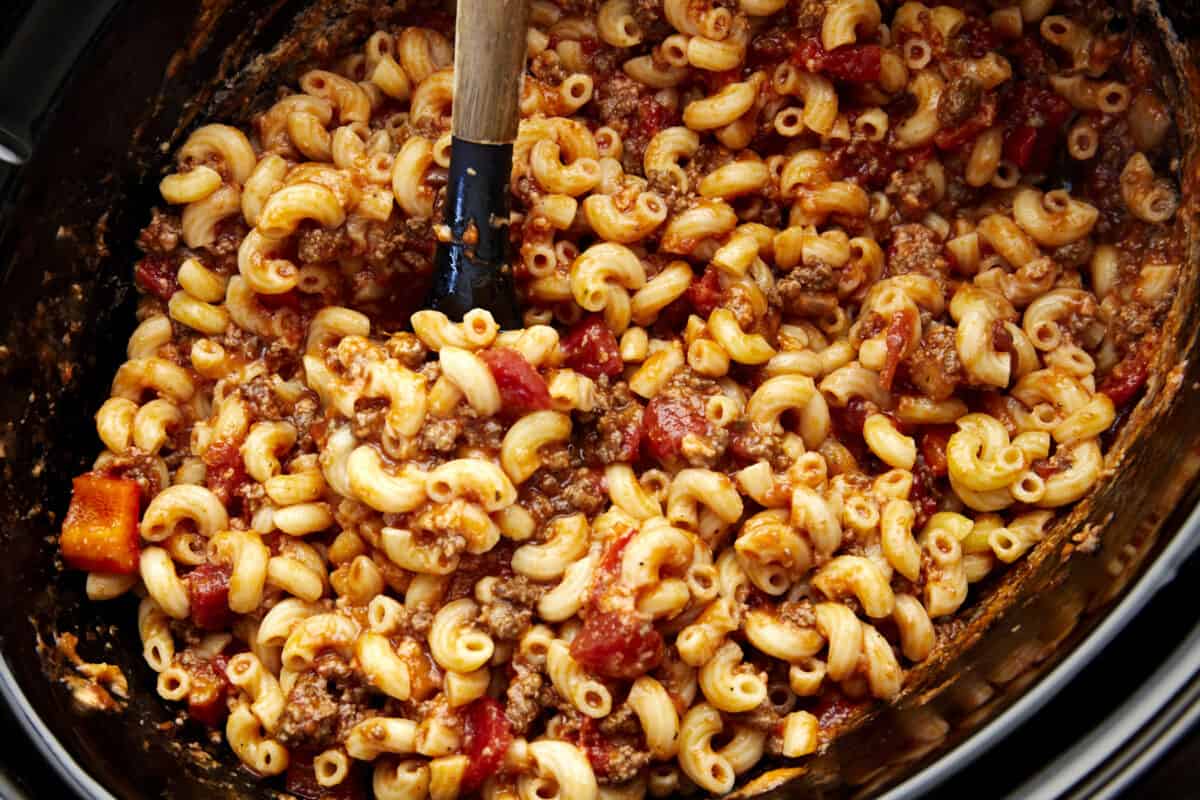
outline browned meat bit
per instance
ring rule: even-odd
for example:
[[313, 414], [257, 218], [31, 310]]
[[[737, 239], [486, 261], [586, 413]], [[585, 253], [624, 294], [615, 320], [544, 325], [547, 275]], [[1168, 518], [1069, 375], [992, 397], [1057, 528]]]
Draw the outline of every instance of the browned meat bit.
[[799, 32], [809, 36], [817, 34], [820, 30], [824, 19], [827, 4], [825, 0], [800, 0], [796, 18], [796, 27]]
[[504, 578], [498, 582], [494, 589], [494, 593], [497, 597], [527, 608], [532, 608], [547, 591], [547, 587], [533, 582], [528, 578], [522, 575], [516, 575]]
[[936, 400], [943, 400], [952, 396], [965, 377], [957, 351], [955, 328], [938, 323], [932, 323], [926, 327], [921, 340], [905, 361], [911, 383], [924, 394]]
[[664, 17], [662, 0], [634, 0], [632, 12], [635, 20], [644, 33], [647, 39], [656, 39], [667, 34], [672, 31], [667, 24]]
[[600, 732], [608, 736], [618, 736], [622, 735], [633, 737], [637, 736], [642, 730], [640, 722], [632, 708], [626, 703], [621, 703], [607, 716], [600, 720], [598, 725]]
[[743, 713], [736, 716], [738, 722], [754, 729], [770, 733], [780, 730], [783, 720], [783, 716], [773, 708], [768, 698], [764, 700], [760, 705], [748, 712]]
[[[377, 223], [367, 227], [364, 254], [368, 263], [374, 266], [383, 266], [398, 262], [415, 272], [425, 272], [431, 270], [434, 242], [431, 218], [411, 218], [387, 223]], [[440, 213], [435, 215], [432, 219], [441, 219]]]
[[651, 760], [651, 756], [643, 742], [625, 737], [619, 737], [607, 741], [603, 747], [603, 769], [597, 776], [598, 783], [605, 785], [617, 785], [633, 779]]
[[813, 627], [816, 623], [815, 613], [812, 602], [806, 599], [799, 601], [787, 601], [781, 604], [778, 609], [779, 617], [784, 621], [800, 627]]
[[671, 213], [677, 214], [687, 209], [691, 202], [689, 193], [680, 191], [676, 181], [667, 171], [653, 170], [647, 174], [647, 189], [661, 195]]
[[178, 246], [182, 232], [181, 220], [177, 215], [164, 213], [155, 208], [152, 212], [152, 220], [140, 233], [137, 244], [140, 249], [148, 253], [164, 254], [174, 251]]
[[500, 448], [507, 429], [502, 422], [492, 417], [467, 419], [462, 431], [462, 436], [464, 443], [471, 447], [482, 448], [498, 452]]
[[415, 370], [425, 362], [428, 351], [416, 335], [408, 332], [393, 333], [385, 345], [390, 356], [397, 359], [404, 367]]
[[270, 380], [265, 376], [257, 376], [247, 383], [239, 387], [239, 393], [246, 402], [254, 417], [260, 419], [277, 419], [286, 415], [286, 410], [271, 386]]
[[884, 277], [913, 273], [923, 274], [935, 278], [944, 288], [950, 267], [943, 255], [943, 248], [933, 231], [921, 224], [904, 224], [894, 227], [892, 239], [887, 252], [887, 261]]
[[982, 98], [982, 87], [970, 76], [961, 76], [952, 80], [940, 96], [937, 107], [937, 117], [943, 129], [955, 128], [963, 123], [973, 115], [978, 107]]
[[505, 715], [513, 729], [515, 735], [524, 735], [533, 721], [539, 716], [541, 709], [539, 698], [543, 683], [543, 679], [537, 668], [519, 657], [512, 664], [514, 674], [509, 684], [506, 695]]
[[333, 261], [347, 245], [344, 228], [329, 230], [319, 227], [313, 227], [301, 232], [297, 238], [297, 253], [299, 260], [303, 263], [321, 263]]
[[[615, 127], [628, 128], [628, 121], [636, 119], [639, 100], [642, 89], [640, 84], [622, 73], [617, 73], [597, 85], [594, 104], [602, 122]], [[641, 170], [639, 163], [638, 174]]]
[[[359, 687], [350, 687], [339, 690], [333, 687], [329, 678], [322, 676], [320, 670], [300, 673], [287, 699], [277, 737], [282, 744], [289, 747], [306, 745], [321, 748], [328, 746], [342, 738], [349, 729], [369, 713], [366, 690]], [[337, 661], [341, 659], [321, 659], [322, 662]], [[326, 668], [325, 672], [339, 672]]]
[[927, 175], [922, 167], [914, 170], [906, 170], [893, 173], [885, 192], [895, 200], [897, 210], [907, 219], [919, 219], [936, 203], [936, 188], [932, 178]]
[[793, 462], [784, 449], [782, 435], [745, 421], [739, 421], [733, 432], [729, 447], [731, 453], [747, 462], [767, 461], [774, 471], [785, 471]]
[[519, 503], [533, 515], [539, 526], [556, 516], [581, 512], [589, 516], [599, 513], [607, 496], [601, 489], [602, 474], [593, 469], [581, 467], [576, 469], [558, 470], [541, 469], [519, 488]]
[[450, 418], [430, 419], [426, 421], [419, 434], [419, 446], [424, 450], [439, 453], [447, 453], [454, 450], [456, 442], [463, 428], [462, 419], [455, 417]]
[[579, 438], [580, 448], [588, 464], [599, 466], [617, 462], [632, 462], [637, 460], [640, 448], [643, 407], [623, 380], [608, 389], [599, 386], [597, 411], [580, 419], [580, 427], [583, 432]]
[[533, 614], [529, 608], [522, 608], [505, 600], [499, 599], [492, 602], [484, 603], [480, 609], [479, 621], [496, 639], [509, 641], [517, 639], [528, 628]]
[[561, 62], [557, 52], [552, 49], [546, 49], [529, 60], [529, 68], [534, 77], [552, 86], [556, 86], [568, 77], [571, 72]]
[[778, 281], [777, 285], [783, 312], [794, 316], [807, 317], [820, 317], [834, 312], [837, 306], [837, 282], [831, 267], [821, 262], [797, 266]]

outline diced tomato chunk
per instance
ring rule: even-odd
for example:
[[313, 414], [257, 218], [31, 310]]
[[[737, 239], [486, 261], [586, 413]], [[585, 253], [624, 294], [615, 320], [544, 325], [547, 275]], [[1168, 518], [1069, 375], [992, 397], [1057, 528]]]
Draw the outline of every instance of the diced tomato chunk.
[[592, 314], [576, 324], [562, 341], [561, 345], [565, 354], [565, 364], [572, 369], [593, 379], [602, 375], [615, 376], [621, 373], [623, 366], [617, 341], [615, 336], [599, 314]]
[[60, 545], [64, 559], [73, 568], [89, 571], [128, 574], [137, 572], [140, 556], [140, 541], [138, 527], [140, 492], [138, 484], [132, 479], [104, 477], [93, 472], [74, 478], [72, 499], [62, 529]]
[[206, 563], [198, 566], [186, 575], [184, 579], [189, 595], [191, 620], [194, 624], [203, 630], [215, 631], [225, 629], [231, 622], [232, 618], [228, 603], [228, 597], [231, 574], [231, 568], [224, 565]]
[[904, 356], [911, 340], [917, 320], [912, 315], [901, 310], [893, 313], [885, 334], [886, 356], [884, 366], [880, 374], [880, 384], [886, 390], [890, 391], [895, 377], [896, 371]]
[[206, 466], [206, 485], [224, 504], [229, 505], [234, 498], [236, 489], [246, 480], [244, 461], [240, 451], [240, 443], [227, 440], [219, 440], [209, 445], [201, 456]]
[[949, 439], [957, 429], [952, 425], [938, 425], [928, 429], [922, 434], [920, 448], [922, 456], [931, 473], [935, 476], [940, 477], [948, 473], [947, 450]]
[[807, 37], [800, 40], [793, 51], [790, 61], [810, 72], [819, 72], [835, 79], [850, 82], [866, 82], [878, 80], [881, 73], [882, 48], [877, 45], [844, 45], [829, 51], [825, 50], [818, 39]]
[[209, 727], [218, 728], [228, 714], [226, 699], [230, 685], [225, 671], [229, 660], [223, 655], [217, 655], [211, 661], [205, 662], [191, 672], [192, 683], [188, 698], [188, 713], [191, 718]]
[[1004, 115], [1012, 127], [1006, 135], [1003, 149], [1004, 157], [1024, 172], [1043, 173], [1050, 165], [1054, 155], [1054, 151], [1064, 132], [1064, 125], [1073, 112], [1073, 108], [1067, 100], [1053, 91], [1024, 80], [1018, 83], [1006, 94]]
[[822, 71], [832, 78], [849, 82], [866, 82], [878, 80], [881, 73], [881, 60], [882, 50], [879, 45], [845, 45], [826, 52], [824, 57]]
[[1112, 401], [1115, 407], [1120, 408], [1126, 405], [1141, 389], [1145, 384], [1149, 375], [1147, 360], [1142, 348], [1136, 348], [1117, 364], [1101, 383], [1097, 391], [1107, 395]]
[[1012, 130], [1005, 139], [1003, 149], [1005, 158], [1010, 161], [1020, 169], [1026, 170], [1032, 161], [1039, 136], [1039, 129], [1026, 125], [1021, 125]]
[[651, 95], [646, 95], [640, 99], [637, 108], [637, 115], [633, 125], [633, 138], [639, 141], [648, 141], [662, 130], [672, 125], [675, 121], [675, 111], [660, 103]]
[[580, 744], [593, 769], [594, 773], [599, 777], [606, 777], [612, 758], [612, 747], [592, 718], [585, 716], [580, 727]]
[[595, 605], [614, 582], [621, 570], [621, 566], [624, 550], [637, 530], [631, 529], [619, 535], [610, 543], [594, 574], [589, 602]]
[[516, 415], [551, 408], [551, 400], [545, 380], [517, 351], [509, 348], [493, 348], [479, 353], [489, 368], [499, 388], [504, 411]]
[[603, 602], [619, 575], [625, 549], [636, 531], [628, 530], [610, 543], [595, 572], [582, 629], [572, 642], [571, 651], [574, 658], [591, 671], [606, 677], [632, 679], [644, 674], [658, 665], [664, 656], [664, 646], [662, 638], [651, 622], [636, 613], [618, 613], [604, 609]]
[[861, 439], [866, 418], [875, 411], [875, 405], [858, 396], [850, 398], [845, 407], [837, 410], [831, 409], [832, 415], [837, 426], [839, 437]]
[[708, 431], [708, 423], [698, 402], [690, 403], [684, 398], [669, 398], [659, 395], [650, 400], [645, 409], [643, 419], [643, 435], [647, 452], [652, 456], [664, 462], [674, 458], [680, 451], [684, 437], [688, 434], [702, 435]]
[[592, 607], [585, 618], [582, 628], [571, 644], [571, 653], [576, 660], [587, 669], [602, 676], [621, 679], [633, 679], [658, 666], [664, 655], [664, 645], [662, 637], [654, 627], [651, 621], [634, 614], [615, 613]]
[[180, 290], [180, 285], [177, 278], [178, 266], [177, 259], [171, 255], [155, 254], [148, 254], [139, 261], [135, 268], [135, 282], [144, 291], [163, 300], [168, 300], [175, 292]]
[[462, 792], [470, 792], [476, 790], [499, 769], [513, 740], [510, 725], [499, 702], [491, 697], [482, 697], [472, 702], [465, 708], [463, 753], [469, 757], [469, 763], [462, 779]]
[[697, 314], [707, 318], [722, 302], [723, 294], [720, 284], [719, 273], [715, 268], [709, 267], [705, 272], [702, 277], [694, 279], [688, 288], [685, 296]]

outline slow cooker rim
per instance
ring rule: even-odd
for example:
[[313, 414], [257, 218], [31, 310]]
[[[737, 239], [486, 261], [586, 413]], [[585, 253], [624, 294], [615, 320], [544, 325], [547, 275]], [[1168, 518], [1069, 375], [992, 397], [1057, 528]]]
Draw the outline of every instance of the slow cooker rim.
[[118, 800], [115, 796], [94, 778], [74, 757], [45, 723], [29, 701], [11, 669], [6, 654], [0, 661], [0, 696], [13, 714], [25, 735], [31, 740], [44, 760], [49, 764], [57, 776], [63, 780], [75, 796], [89, 800]]
[[[949, 751], [882, 795], [878, 800], [905, 800], [926, 795], [988, 751], [1051, 700], [1099, 654], [1144, 608], [1155, 595], [1175, 578], [1181, 566], [1200, 546], [1200, 503], [1196, 503], [1163, 550], [1126, 592], [1121, 600], [1105, 614], [1098, 624], [1057, 664], [1007, 708]], [[1178, 693], [1179, 686], [1162, 691], [1168, 701]]]

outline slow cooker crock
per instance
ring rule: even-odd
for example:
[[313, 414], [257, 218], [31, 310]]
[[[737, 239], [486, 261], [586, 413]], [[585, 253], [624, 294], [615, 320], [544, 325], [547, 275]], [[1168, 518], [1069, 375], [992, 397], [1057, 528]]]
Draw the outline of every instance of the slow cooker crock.
[[[174, 713], [158, 700], [140, 653], [130, 600], [101, 605], [87, 604], [79, 575], [61, 571], [53, 544], [72, 477], [95, 455], [92, 421], [132, 329], [134, 240], [156, 198], [156, 185], [170, 151], [199, 119], [244, 120], [280, 81], [290, 80], [319, 36], [334, 42], [355, 32], [372, 5], [360, 0], [247, 2], [212, 0], [193, 5], [111, 0], [80, 10], [74, 3], [48, 2], [9, 6], [15, 28], [0, 68], [0, 122], [9, 161], [28, 160], [20, 168], [2, 167], [0, 371], [0, 456], [4, 471], [0, 689], [22, 726], [71, 789], [82, 797], [183, 798], [269, 795], [222, 749], [201, 740], [165, 737], [158, 727]], [[1200, 247], [1197, 225], [1195, 60], [1151, 3], [1136, 3], [1130, 19], [1161, 41], [1172, 73], [1162, 77], [1177, 114], [1186, 155], [1178, 168], [1189, 251], [1167, 333], [1170, 344], [1156, 364], [1148, 393], [1131, 418], [1110, 463], [1114, 475], [968, 616], [953, 656], [919, 668], [896, 707], [873, 709], [824, 754], [803, 764], [770, 768], [741, 788], [738, 796], [914, 796], [931, 790], [992, 747], [1075, 677], [1139, 613], [1196, 546], [1200, 518], [1188, 512], [1195, 506], [1200, 437], [1197, 282]], [[131, 679], [132, 699], [122, 716], [80, 715], [60, 682], [48, 643], [64, 631], [78, 634], [85, 657], [117, 663]], [[1189, 639], [1156, 679], [1180, 694], [1195, 669], [1195, 642]], [[1144, 724], [1149, 701], [1133, 699]]]

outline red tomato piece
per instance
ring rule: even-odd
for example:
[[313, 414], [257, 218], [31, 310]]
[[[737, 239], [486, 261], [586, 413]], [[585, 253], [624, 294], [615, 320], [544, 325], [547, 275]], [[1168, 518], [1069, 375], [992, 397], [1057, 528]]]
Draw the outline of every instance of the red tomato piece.
[[629, 530], [617, 537], [609, 546], [597, 568], [594, 576], [583, 627], [571, 644], [572, 656], [590, 670], [606, 677], [631, 679], [644, 674], [658, 665], [664, 656], [664, 641], [652, 624], [635, 613], [616, 613], [602, 608], [602, 602], [620, 572], [624, 551], [636, 531]]
[[545, 380], [517, 351], [507, 348], [494, 348], [480, 352], [480, 356], [488, 366], [498, 386], [505, 411], [518, 415], [551, 408], [551, 400]]
[[138, 526], [140, 491], [137, 483], [130, 479], [104, 477], [93, 472], [74, 478], [72, 499], [62, 528], [60, 546], [64, 559], [73, 568], [89, 571], [129, 574], [137, 572], [140, 556], [140, 540]]
[[228, 604], [228, 594], [232, 568], [224, 565], [206, 563], [198, 566], [185, 576], [184, 580], [189, 594], [191, 619], [195, 625], [203, 630], [215, 631], [227, 628], [233, 619]]
[[644, 409], [621, 430], [621, 449], [616, 453], [617, 461], [636, 462], [640, 455], [643, 432]]
[[650, 400], [645, 409], [643, 419], [643, 436], [648, 454], [664, 462], [673, 458], [679, 453], [684, 437], [689, 433], [702, 435], [708, 431], [708, 424], [698, 400], [694, 403], [689, 403], [685, 398], [667, 398], [660, 395]]
[[637, 110], [637, 116], [633, 127], [634, 133], [633, 137], [639, 141], [648, 141], [663, 129], [671, 126], [675, 120], [675, 111], [661, 104], [651, 95], [647, 95], [640, 98]]
[[1061, 471], [1060, 463], [1048, 458], [1034, 460], [1031, 465], [1032, 470], [1044, 479], [1048, 479], [1054, 475]]
[[202, 459], [206, 465], [206, 485], [223, 503], [228, 505], [234, 496], [236, 490], [246, 479], [244, 463], [240, 450], [240, 443], [226, 440], [220, 440], [211, 444], [202, 455]]
[[1038, 173], [1043, 172], [1048, 168], [1053, 158], [1055, 148], [1062, 136], [1064, 125], [1074, 110], [1068, 101], [1050, 89], [1025, 81], [1016, 84], [1006, 97], [1005, 117], [1015, 123], [1005, 138], [1004, 156], [1024, 172]]
[[619, 535], [609, 546], [596, 570], [593, 580], [590, 601], [593, 605], [597, 604], [603, 595], [616, 579], [620, 571], [624, 550], [636, 531], [631, 529]]
[[886, 356], [883, 369], [880, 374], [880, 384], [886, 390], [891, 391], [896, 371], [904, 356], [912, 337], [916, 320], [909, 314], [902, 311], [897, 311], [892, 316], [885, 334]]
[[1147, 360], [1143, 348], [1139, 347], [1133, 350], [1112, 369], [1099, 386], [1098, 391], [1107, 395], [1112, 401], [1115, 407], [1120, 408], [1128, 404], [1146, 383], [1149, 373]]
[[840, 409], [835, 417], [838, 424], [838, 431], [843, 436], [861, 438], [866, 418], [875, 411], [874, 405], [860, 397], [852, 397], [844, 408]]
[[225, 672], [229, 660], [223, 655], [218, 655], [210, 661], [204, 662], [198, 669], [192, 670], [192, 684], [188, 699], [188, 713], [191, 718], [209, 727], [216, 728], [220, 727], [228, 713], [226, 698], [230, 684]]
[[565, 362], [568, 367], [593, 379], [602, 375], [615, 376], [621, 373], [623, 366], [616, 337], [608, 327], [600, 314], [592, 314], [576, 324], [562, 341], [562, 347], [566, 355]]
[[602, 676], [621, 679], [633, 679], [660, 665], [664, 654], [664, 645], [662, 637], [649, 620], [642, 619], [635, 614], [609, 612], [593, 606], [589, 610], [581, 630], [571, 644], [571, 655], [587, 669]]
[[850, 82], [865, 82], [878, 80], [881, 73], [881, 62], [882, 48], [877, 45], [844, 45], [827, 52], [816, 38], [807, 37], [800, 40], [793, 51], [790, 61], [810, 72], [821, 72], [835, 79]]
[[589, 717], [585, 717], [580, 728], [580, 744], [597, 776], [606, 776], [610, 765], [612, 747], [598, 727], [594, 720]]
[[1003, 149], [1005, 158], [1010, 161], [1023, 171], [1027, 169], [1032, 162], [1039, 135], [1038, 129], [1027, 125], [1021, 125], [1011, 131], [1005, 138]]
[[826, 51], [823, 62], [823, 72], [834, 79], [858, 83], [874, 81], [879, 79], [881, 72], [881, 60], [882, 50], [879, 45], [844, 45], [831, 51]]
[[948, 471], [948, 465], [946, 453], [950, 436], [956, 431], [956, 427], [952, 425], [939, 425], [931, 427], [924, 432], [921, 439], [920, 450], [926, 464], [933, 475], [940, 477], [946, 475]]
[[685, 296], [697, 314], [707, 317], [720, 305], [723, 299], [723, 292], [720, 285], [719, 272], [710, 266], [700, 278], [694, 278], [687, 290]]
[[489, 697], [483, 697], [472, 702], [465, 708], [463, 753], [469, 757], [469, 763], [462, 779], [462, 792], [470, 792], [476, 790], [492, 775], [497, 771], [503, 762], [504, 757], [513, 740], [511, 729], [502, 707], [498, 701]]
[[135, 281], [142, 290], [163, 300], [168, 300], [180, 287], [177, 277], [178, 265], [175, 258], [169, 255], [155, 254], [148, 254], [139, 261], [135, 268]]

